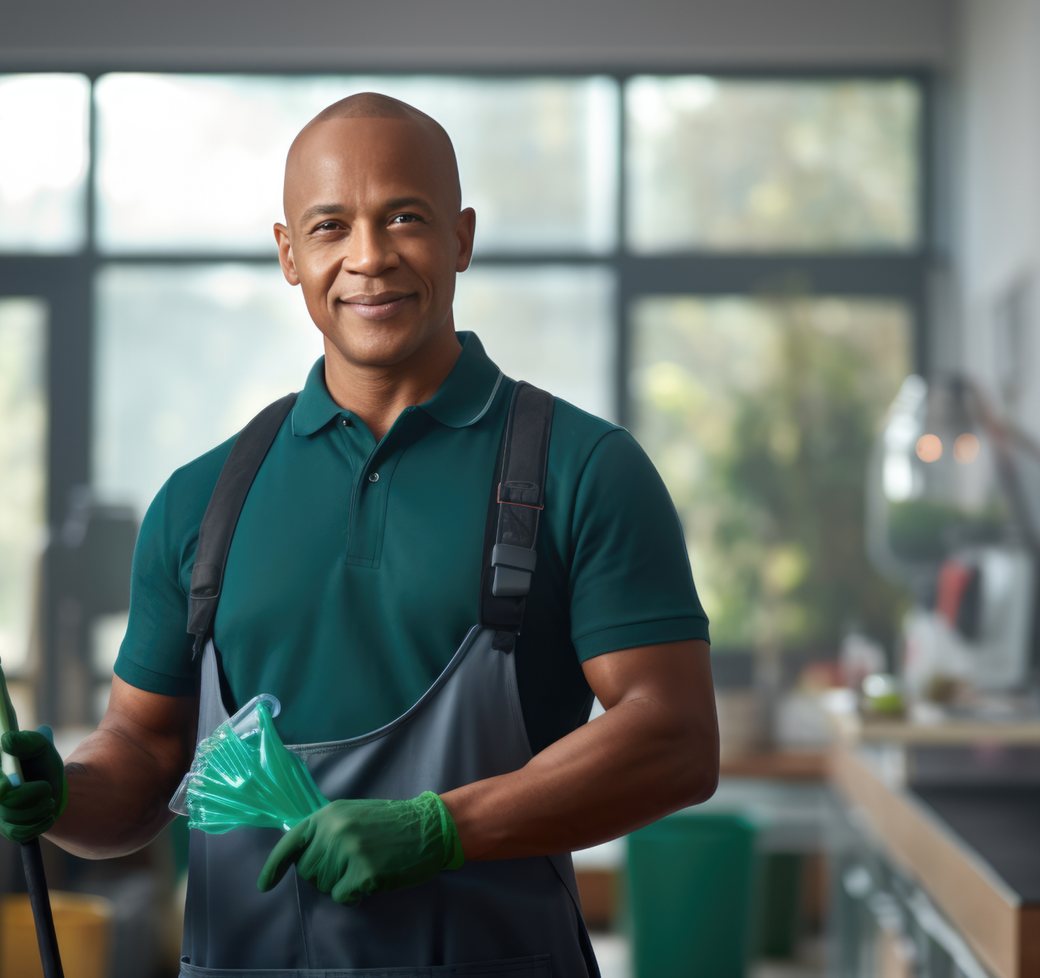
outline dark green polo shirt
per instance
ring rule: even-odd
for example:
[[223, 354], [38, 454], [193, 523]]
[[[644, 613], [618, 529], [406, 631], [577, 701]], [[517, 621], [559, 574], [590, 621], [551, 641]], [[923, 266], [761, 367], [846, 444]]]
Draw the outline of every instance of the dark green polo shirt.
[[[462, 333], [463, 351], [447, 379], [431, 400], [405, 410], [379, 444], [361, 419], [335, 404], [324, 383], [324, 361], [319, 359], [253, 483], [233, 538], [214, 633], [232, 695], [239, 705], [260, 692], [276, 694], [283, 706], [277, 725], [287, 744], [351, 738], [379, 727], [407, 710], [435, 680], [477, 619], [482, 544], [493, 469], [514, 383], [489, 360], [475, 335]], [[707, 621], [696, 594], [677, 516], [654, 466], [626, 431], [557, 400], [552, 431], [544, 512], [537, 545], [538, 562], [515, 655], [523, 712], [535, 752], [584, 722], [592, 699], [579, 663], [602, 653], [677, 639], [708, 638]], [[134, 558], [129, 626], [114, 671], [137, 688], [168, 695], [193, 693], [197, 671], [186, 630], [187, 599], [199, 525], [233, 438], [173, 473], [145, 515]]]

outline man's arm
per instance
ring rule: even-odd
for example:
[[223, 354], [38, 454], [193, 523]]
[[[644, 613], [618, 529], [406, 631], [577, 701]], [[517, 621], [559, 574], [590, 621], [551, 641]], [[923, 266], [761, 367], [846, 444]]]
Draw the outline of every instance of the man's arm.
[[74, 854], [85, 858], [106, 858], [134, 852], [150, 842], [174, 817], [166, 807], [193, 757], [197, 727], [198, 697], [172, 697], [146, 692], [132, 686], [115, 676], [108, 708], [98, 730], [83, 741], [64, 766], [69, 792], [67, 809], [45, 836]]
[[586, 661], [583, 668], [589, 684], [607, 712], [546, 748], [520, 770], [449, 791], [441, 797], [454, 819], [467, 860], [486, 860], [549, 854], [587, 847], [620, 836], [680, 808], [706, 800], [717, 786], [719, 755], [718, 734], [708, 644], [698, 639], [609, 652]]
[[543, 855], [586, 847], [623, 834], [677, 809], [707, 799], [715, 790], [718, 774], [718, 738], [707, 642], [690, 640], [606, 653], [583, 666], [591, 686], [607, 712], [544, 750], [518, 771], [474, 783], [438, 796], [429, 791], [409, 800], [337, 800], [297, 824], [274, 846], [256, 882], [262, 893], [274, 888], [294, 862], [298, 873], [340, 902], [356, 902], [369, 894], [423, 883], [466, 859], [483, 860]]

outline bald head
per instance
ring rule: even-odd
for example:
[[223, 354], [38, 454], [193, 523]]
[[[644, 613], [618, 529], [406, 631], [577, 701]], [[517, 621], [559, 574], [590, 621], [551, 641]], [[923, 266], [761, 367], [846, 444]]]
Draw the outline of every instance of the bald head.
[[284, 196], [287, 204], [290, 194], [290, 182], [309, 161], [309, 150], [313, 148], [317, 131], [339, 120], [394, 120], [412, 129], [415, 140], [423, 152], [424, 162], [447, 177], [455, 196], [454, 209], [457, 213], [461, 208], [461, 189], [456, 158], [450, 137], [441, 125], [427, 114], [404, 102], [379, 93], [365, 92], [349, 96], [330, 105], [315, 116], [300, 132], [290, 148], [286, 165]]
[[447, 139], [447, 135], [439, 124], [426, 114], [404, 102], [379, 93], [366, 92], [349, 96], [332, 104], [320, 112], [308, 125], [339, 118], [383, 118], [412, 119], [421, 121], [440, 132]]
[[284, 196], [286, 223], [274, 225], [283, 272], [288, 283], [301, 286], [310, 316], [326, 338], [326, 382], [331, 371], [391, 367], [429, 363], [453, 364], [460, 348], [454, 332], [452, 305], [456, 275], [469, 267], [476, 219], [472, 208], [461, 209], [458, 173], [450, 139], [440, 126], [423, 113], [395, 99], [368, 93], [342, 100], [324, 110], [301, 131], [291, 147], [286, 165]]

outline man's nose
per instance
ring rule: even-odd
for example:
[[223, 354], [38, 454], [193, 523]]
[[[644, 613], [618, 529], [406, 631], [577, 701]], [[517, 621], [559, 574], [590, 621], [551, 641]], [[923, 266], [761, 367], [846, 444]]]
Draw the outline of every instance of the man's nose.
[[399, 255], [393, 245], [391, 237], [386, 228], [373, 222], [359, 221], [354, 224], [346, 242], [346, 250], [343, 261], [344, 268], [349, 271], [368, 276], [376, 276], [400, 263]]

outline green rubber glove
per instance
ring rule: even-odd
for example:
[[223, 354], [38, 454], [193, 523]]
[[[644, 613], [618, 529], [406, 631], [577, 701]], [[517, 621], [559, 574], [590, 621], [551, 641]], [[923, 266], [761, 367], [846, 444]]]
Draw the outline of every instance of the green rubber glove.
[[4, 752], [20, 759], [25, 782], [16, 788], [6, 776], [0, 772], [0, 836], [19, 843], [30, 841], [49, 829], [65, 809], [68, 797], [68, 789], [62, 760], [53, 745], [53, 735], [50, 727], [43, 725], [36, 731], [9, 731], [4, 733], [0, 742]]
[[368, 894], [414, 886], [432, 880], [441, 870], [461, 867], [464, 858], [454, 821], [437, 794], [426, 792], [411, 800], [340, 800], [331, 802], [293, 827], [274, 847], [259, 876], [257, 886], [262, 893], [274, 888], [294, 862], [298, 874], [341, 903], [355, 904]]

